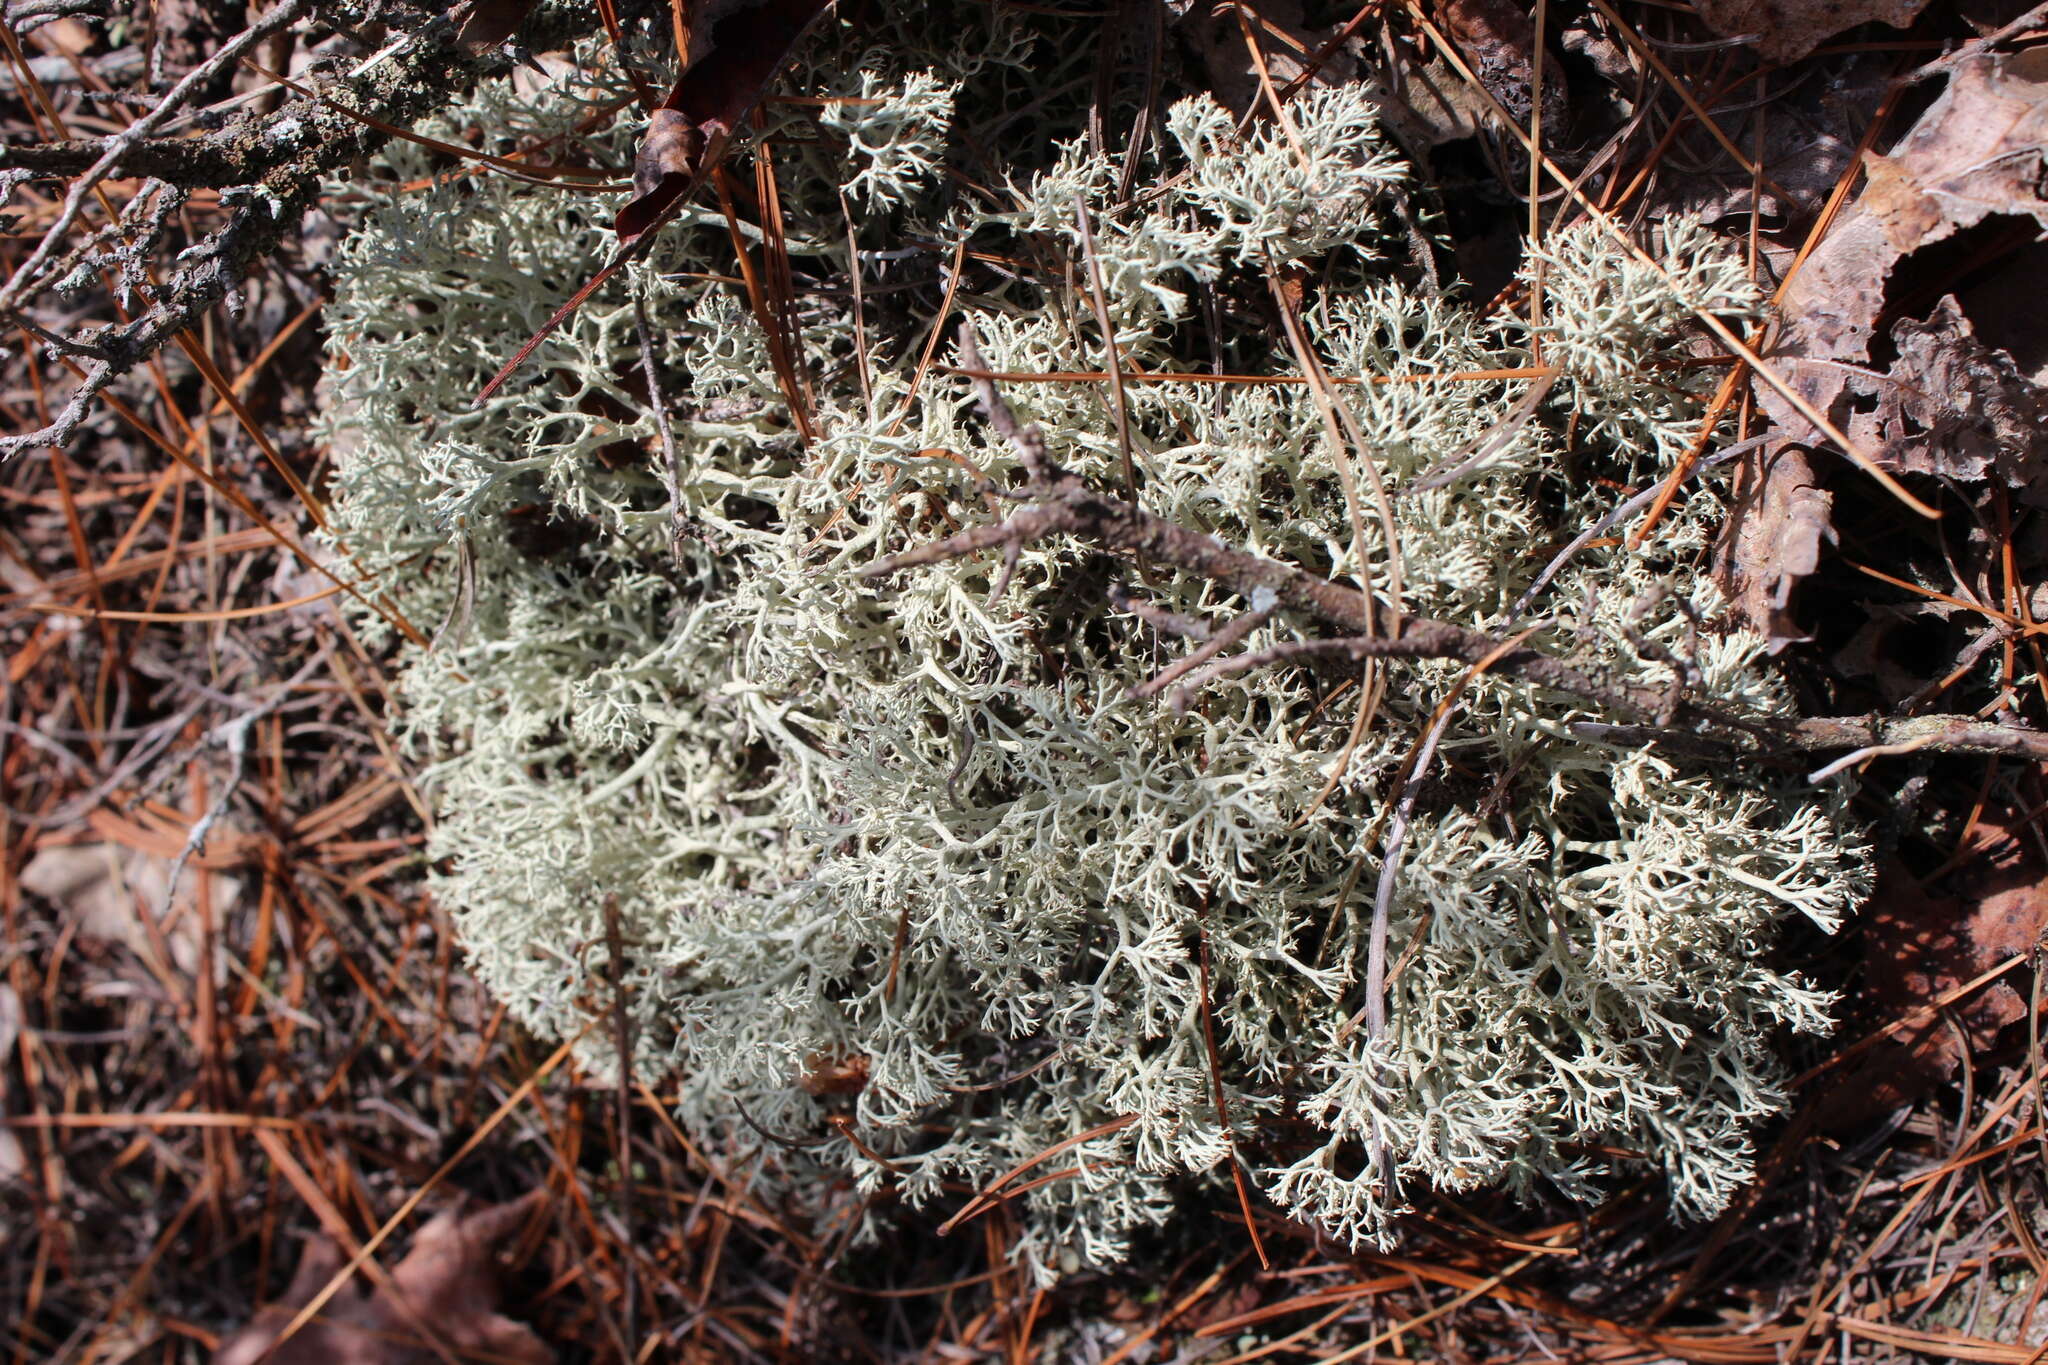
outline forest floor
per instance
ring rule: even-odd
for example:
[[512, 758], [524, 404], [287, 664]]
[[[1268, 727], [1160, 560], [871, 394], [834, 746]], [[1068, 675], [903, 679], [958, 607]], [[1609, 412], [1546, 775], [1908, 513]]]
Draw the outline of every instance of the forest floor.
[[[6, 327], [18, 341], [0, 367], [0, 895], [0, 1362], [203, 1361], [252, 1317], [275, 1328], [313, 1311], [380, 1328], [316, 1359], [1133, 1361], [1366, 1360], [1826, 1362], [1914, 1357], [2029, 1365], [2048, 1359], [2048, 1213], [2037, 963], [2048, 918], [2048, 764], [1906, 743], [1855, 754], [1881, 859], [1876, 896], [1841, 935], [1793, 937], [1784, 952], [1845, 1002], [1835, 1036], [1796, 1045], [1793, 1111], [1759, 1132], [1759, 1178], [1716, 1223], [1676, 1224], [1659, 1190], [1626, 1189], [1589, 1211], [1422, 1197], [1399, 1251], [1354, 1254], [1257, 1207], [1272, 1266], [1260, 1268], [1235, 1201], [1186, 1211], [1205, 1235], [1144, 1245], [1132, 1266], [1037, 1289], [1013, 1267], [1001, 1208], [950, 1237], [907, 1237], [845, 1265], [852, 1216], [800, 1225], [760, 1198], [735, 1154], [703, 1149], [674, 1124], [655, 1077], [622, 1092], [585, 1085], [561, 1048], [535, 1043], [479, 988], [425, 883], [430, 801], [387, 727], [386, 659], [358, 643], [313, 544], [325, 458], [315, 424], [332, 222], [318, 214], [231, 259], [232, 298], [195, 275], [189, 308], [148, 292], [248, 212], [216, 174], [150, 205], [141, 173], [98, 174], [68, 140], [188, 130], [286, 97], [265, 72], [408, 29], [400, 6], [279, 5], [254, 37], [242, 5], [173, 0], [108, 16], [97, 0], [11, 0], [0, 67]], [[1720, 570], [1814, 714], [1972, 713], [2007, 730], [2048, 729], [2048, 17], [2019, 5], [1846, 5], [1799, 0], [1578, 0], [1336, 4], [1238, 5], [1196, 39], [1219, 88], [1382, 62], [1416, 79], [1389, 119], [1430, 156], [1457, 273], [1478, 299], [1500, 296], [1517, 264], [1530, 160], [1500, 116], [1542, 104], [1539, 143], [1622, 222], [1692, 211], [1741, 241], [1780, 311], [1758, 346], [1768, 370], [1835, 415], [1860, 456], [1944, 514], [1923, 518], [1810, 425], [1785, 393], [1708, 341], [1728, 377], [1700, 439], [1778, 435], [1742, 459]], [[1073, 11], [1116, 80], [1142, 70], [1145, 0]], [[478, 0], [465, 37], [481, 52], [523, 20], [527, 6]], [[122, 271], [71, 270], [115, 218], [136, 235]], [[145, 337], [119, 364], [72, 338], [135, 317]], [[362, 152], [330, 127], [329, 173]]]

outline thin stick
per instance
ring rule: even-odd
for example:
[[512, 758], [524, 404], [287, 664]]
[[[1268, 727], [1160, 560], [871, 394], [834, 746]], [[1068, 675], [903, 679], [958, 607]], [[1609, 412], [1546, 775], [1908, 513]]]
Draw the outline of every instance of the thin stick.
[[630, 1359], [637, 1348], [637, 1258], [633, 1252], [632, 1090], [633, 1033], [627, 1002], [623, 941], [616, 893], [606, 896], [604, 910], [607, 954], [612, 991], [614, 1037], [618, 1055], [618, 1075], [615, 1090], [615, 1154], [619, 1216], [625, 1236], [620, 1258], [622, 1277], [624, 1354]]
[[1201, 989], [1201, 1016], [1205, 1047], [1209, 1061], [1214, 1101], [1220, 1126], [1230, 1151], [1233, 1182], [1253, 1248], [1263, 1270], [1269, 1270], [1271, 1266], [1252, 1208], [1234, 1131], [1230, 1120], [1213, 1015], [1210, 952], [1206, 932], [1197, 926], [1199, 976]]
[[1131, 433], [1121, 375], [1121, 358], [1108, 305], [1085, 200], [1078, 193], [1074, 199], [1076, 219], [1082, 241], [1092, 307], [1103, 341], [1112, 415], [1117, 436], [1126, 499], [1136, 502], [1138, 489], [1133, 461]]
[[1012, 1168], [985, 1187], [937, 1230], [941, 1236], [946, 1235], [956, 1226], [1003, 1199], [997, 1194], [1013, 1180], [1046, 1161], [1073, 1147], [1120, 1131], [1138, 1121], [1139, 1115], [1129, 1114], [1113, 1119], [1081, 1133], [1069, 1136]]
[[[885, 557], [861, 571], [869, 579], [994, 549], [1013, 557], [1022, 546], [1063, 535], [1215, 581], [1250, 599], [1262, 588], [1273, 593], [1280, 605], [1341, 629], [1349, 639], [1280, 644], [1262, 653], [1273, 659], [1343, 651], [1358, 659], [1377, 656], [1458, 658], [1598, 703], [1623, 717], [1666, 717], [1670, 723], [1719, 731], [1753, 745], [1757, 740], [1792, 751], [1838, 750], [1931, 737], [1925, 747], [1937, 751], [2002, 753], [2048, 759], [2048, 733], [2019, 726], [1988, 725], [1967, 716], [1756, 718], [1682, 699], [1674, 706], [1666, 690], [1594, 677], [1565, 661], [1469, 627], [1413, 615], [1376, 630], [1377, 617], [1367, 592], [1237, 548], [1091, 489], [1078, 476], [1051, 462], [1038, 427], [1020, 425], [991, 380], [978, 379], [975, 386], [989, 421], [1013, 445], [1030, 482], [1021, 507], [1002, 523], [974, 527]], [[962, 358], [975, 355], [972, 328], [962, 326]], [[1693, 733], [1685, 737], [1719, 747], [1711, 735]]]
[[651, 328], [647, 315], [643, 292], [636, 290], [633, 296], [639, 350], [650, 408], [653, 412], [664, 453], [667, 489], [671, 505], [671, 553], [679, 552], [685, 537], [685, 517], [682, 493], [682, 461], [658, 375]]

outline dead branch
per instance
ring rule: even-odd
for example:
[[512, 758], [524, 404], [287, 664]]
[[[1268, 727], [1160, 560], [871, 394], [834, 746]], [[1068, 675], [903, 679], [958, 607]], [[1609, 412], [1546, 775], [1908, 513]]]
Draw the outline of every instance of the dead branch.
[[[1342, 638], [1278, 644], [1251, 658], [1251, 664], [1285, 662], [1312, 656], [1454, 659], [1576, 698], [1623, 722], [1602, 731], [1646, 744], [1670, 738], [1672, 752], [1698, 752], [1703, 744], [1724, 757], [1736, 751], [1821, 752], [1910, 745], [1917, 750], [2001, 754], [2048, 760], [2048, 732], [1982, 722], [1965, 716], [1789, 718], [1738, 714], [1655, 687], [1624, 681], [1469, 627], [1408, 614], [1390, 626], [1385, 607], [1376, 610], [1364, 591], [1240, 549], [1092, 489], [1076, 474], [1052, 462], [1036, 425], [1020, 425], [992, 380], [977, 378], [974, 385], [990, 425], [1009, 440], [1027, 475], [1020, 507], [1001, 523], [978, 527], [886, 557], [862, 571], [870, 579], [995, 549], [1010, 563], [1027, 546], [1060, 536], [1209, 579], [1254, 603], [1266, 601], [1345, 632]], [[972, 335], [962, 326], [963, 367], [983, 369]]]
[[[402, 34], [372, 57], [350, 66], [332, 58], [303, 77], [315, 97], [296, 97], [269, 114], [249, 109], [219, 132], [196, 138], [161, 135], [207, 86], [263, 41], [308, 18], [322, 19], [333, 0], [282, 0], [179, 81], [151, 110], [116, 136], [0, 149], [0, 174], [12, 182], [46, 176], [71, 177], [61, 208], [36, 245], [0, 287], [0, 321], [25, 325], [30, 304], [83, 273], [101, 272], [112, 287], [146, 302], [131, 320], [69, 336], [38, 333], [45, 345], [71, 359], [78, 380], [49, 424], [36, 431], [0, 437], [0, 467], [27, 450], [68, 442], [105, 388], [168, 345], [218, 303], [235, 298], [238, 281], [297, 236], [302, 218], [318, 204], [324, 177], [380, 146], [387, 136], [371, 123], [405, 127], [445, 106], [485, 77], [509, 70], [512, 58], [496, 50], [474, 55], [458, 41], [450, 18], [393, 4], [379, 14]], [[151, 279], [145, 255], [188, 188], [221, 187], [236, 202], [219, 227], [178, 253], [175, 267], [161, 283]], [[112, 223], [81, 244], [75, 229], [108, 180], [145, 180]], [[576, 7], [548, 6], [536, 10], [534, 41], [555, 45], [597, 25], [596, 15]]]

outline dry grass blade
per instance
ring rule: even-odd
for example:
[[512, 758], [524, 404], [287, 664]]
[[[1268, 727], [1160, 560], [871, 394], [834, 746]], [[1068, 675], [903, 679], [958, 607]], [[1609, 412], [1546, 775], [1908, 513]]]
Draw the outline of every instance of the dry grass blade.
[[818, 436], [808, 413], [801, 380], [783, 321], [789, 310], [779, 298], [771, 296], [773, 272], [765, 279], [754, 263], [733, 201], [731, 177], [721, 167], [713, 175], [749, 303], [766, 339], [775, 376], [802, 439], [809, 442]]
[[1212, 1004], [1210, 952], [1206, 932], [1198, 928], [1198, 962], [1201, 990], [1201, 1018], [1205, 1050], [1209, 1061], [1212, 1090], [1219, 1123], [1230, 1151], [1233, 1184], [1254, 1252], [1262, 1269], [1270, 1269], [1271, 1265], [1251, 1202], [1235, 1132], [1231, 1122], [1223, 1077], [1221, 1055], [1217, 1042]]
[[[1322, 382], [1332, 387], [1449, 382], [1480, 383], [1507, 380], [1553, 378], [1560, 372], [1550, 367], [1534, 366], [1466, 371], [1422, 372], [1401, 375], [1323, 376]], [[1120, 371], [1117, 378], [1124, 385], [1151, 383], [1239, 386], [1285, 386], [1308, 385], [1317, 382], [1308, 375], [1264, 374], [1232, 374], [1190, 370], [1164, 372]], [[1110, 377], [1105, 371], [1063, 371], [1017, 372], [958, 366], [938, 367], [942, 372], [1003, 383], [1063, 383], [1084, 384], [1105, 383]]]

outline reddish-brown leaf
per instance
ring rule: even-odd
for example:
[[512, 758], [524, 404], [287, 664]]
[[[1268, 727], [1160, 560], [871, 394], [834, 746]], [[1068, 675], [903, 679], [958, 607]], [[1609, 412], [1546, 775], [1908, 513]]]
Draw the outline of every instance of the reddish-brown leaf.
[[[1886, 468], [1973, 483], [1997, 479], [2036, 505], [2048, 505], [2048, 354], [2038, 338], [2038, 285], [2048, 254], [2039, 239], [2048, 222], [2048, 195], [2037, 174], [2048, 147], [2048, 49], [2036, 48], [2012, 56], [1984, 55], [1956, 65], [1947, 88], [1890, 154], [1868, 158], [1868, 186], [1806, 262], [1781, 299], [1783, 323], [1769, 353], [1788, 379]], [[1814, 439], [1812, 427], [1778, 395], [1759, 388], [1758, 401], [1790, 438]]]
[[[1860, 1027], [1879, 1027], [1917, 1012], [2019, 954], [2030, 952], [2048, 929], [2048, 871], [2025, 829], [2004, 827], [2005, 816], [1981, 821], [1964, 851], [1970, 860], [1932, 895], [1896, 864], [1883, 873], [1865, 928], [1866, 974], [1864, 992], [1853, 1002]], [[2008, 973], [1956, 1001], [1940, 1015], [1906, 1027], [1871, 1052], [1855, 1083], [1841, 1087], [1828, 1104], [1829, 1125], [1840, 1128], [1891, 1109], [1954, 1075], [1970, 1054], [1997, 1046], [2005, 1030], [2026, 1017], [2026, 982]]]
[[614, 227], [623, 241], [631, 241], [665, 221], [701, 185], [801, 34], [829, 7], [830, 0], [764, 0], [727, 11], [710, 27], [707, 55], [692, 64], [651, 117], [635, 162], [635, 196], [618, 215]]
[[1868, 22], [1881, 22], [1900, 29], [1910, 25], [1928, 0], [1692, 0], [1704, 21], [1716, 32], [1729, 37], [1754, 36], [1756, 53], [1768, 61], [1782, 63], [1803, 57], [1831, 37]]
[[[420, 1229], [409, 1252], [373, 1293], [352, 1279], [301, 1329], [279, 1344], [282, 1331], [346, 1264], [340, 1249], [324, 1235], [309, 1238], [284, 1299], [261, 1308], [247, 1326], [222, 1341], [214, 1356], [214, 1365], [428, 1365], [451, 1352], [465, 1359], [487, 1359], [514, 1365], [550, 1365], [556, 1356], [530, 1329], [499, 1314], [494, 1257], [500, 1246], [546, 1198], [543, 1190], [517, 1200], [468, 1212], [444, 1211]], [[441, 1349], [420, 1339], [419, 1322], [432, 1326]]]
[[617, 215], [614, 225], [622, 244], [612, 260], [562, 306], [479, 393], [477, 402], [487, 400], [556, 328], [651, 241], [651, 234], [678, 213], [721, 161], [732, 137], [752, 110], [796, 42], [829, 7], [832, 0], [743, 0], [717, 16], [693, 61], [652, 116], [635, 159], [635, 195]]
[[473, 53], [481, 53], [498, 46], [512, 37], [521, 28], [534, 0], [477, 0], [458, 31], [457, 40]]
[[1731, 520], [1728, 582], [1752, 627], [1769, 639], [1772, 654], [1810, 637], [1798, 627], [1789, 610], [1791, 595], [1798, 583], [1817, 569], [1823, 542], [1834, 540], [1831, 495], [1820, 487], [1804, 452], [1797, 445], [1780, 444], [1748, 460], [1744, 472], [1745, 484]]

